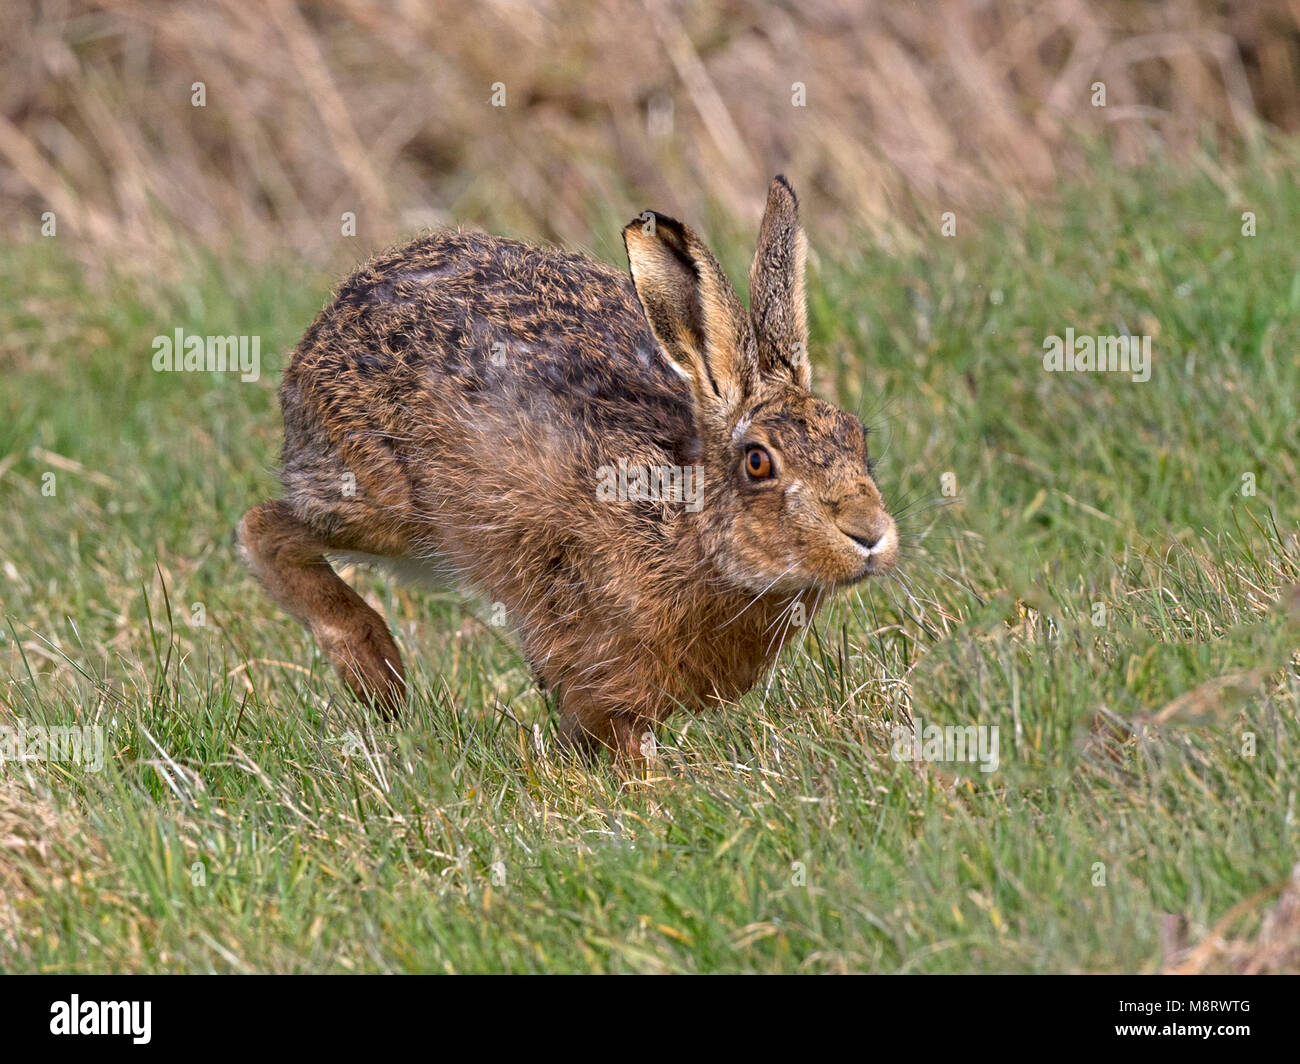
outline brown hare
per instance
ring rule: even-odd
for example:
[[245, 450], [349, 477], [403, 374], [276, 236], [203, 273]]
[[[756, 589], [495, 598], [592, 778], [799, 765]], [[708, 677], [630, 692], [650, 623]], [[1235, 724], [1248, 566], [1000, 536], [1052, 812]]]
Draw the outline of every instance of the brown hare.
[[631, 277], [586, 257], [475, 233], [438, 231], [378, 257], [354, 272], [305, 334], [282, 381], [284, 500], [261, 503], [243, 517], [236, 536], [246, 561], [271, 596], [308, 629], [353, 693], [394, 713], [406, 698], [403, 662], [384, 620], [335, 574], [326, 556], [361, 555], [426, 572], [493, 603], [515, 630], [538, 681], [556, 700], [565, 743], [637, 760], [650, 729], [676, 709], [737, 698], [752, 686], [828, 592], [890, 568], [898, 557], [898, 534], [869, 469], [866, 429], [858, 418], [810, 394], [804, 239], [793, 188], [779, 176], [771, 184], [750, 276], [750, 310], [746, 311], [713, 255], [688, 227], [648, 210], [623, 230]]

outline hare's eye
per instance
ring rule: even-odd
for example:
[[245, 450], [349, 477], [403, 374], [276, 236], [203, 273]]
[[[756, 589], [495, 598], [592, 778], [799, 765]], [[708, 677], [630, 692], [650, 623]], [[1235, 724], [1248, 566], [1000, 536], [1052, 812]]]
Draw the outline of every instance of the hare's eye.
[[752, 445], [746, 449], [744, 462], [745, 468], [748, 474], [755, 479], [766, 479], [772, 475], [772, 463], [770, 453], [760, 445]]

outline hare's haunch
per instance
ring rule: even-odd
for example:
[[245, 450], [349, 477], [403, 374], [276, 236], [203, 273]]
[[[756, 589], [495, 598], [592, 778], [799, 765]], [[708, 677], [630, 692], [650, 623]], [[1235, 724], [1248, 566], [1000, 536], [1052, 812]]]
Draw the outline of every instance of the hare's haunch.
[[334, 573], [326, 556], [357, 553], [427, 570], [493, 603], [515, 630], [540, 683], [557, 697], [565, 740], [636, 759], [645, 733], [675, 710], [742, 695], [831, 590], [888, 570], [898, 558], [898, 536], [869, 470], [866, 430], [857, 418], [811, 395], [804, 279], [805, 243], [793, 190], [780, 176], [771, 185], [750, 277], [751, 307], [746, 311], [712, 254], [688, 227], [648, 211], [623, 229], [631, 278], [586, 257], [473, 233], [440, 231], [374, 259], [351, 276], [304, 336], [282, 381], [284, 499], [255, 506], [241, 521], [237, 537], [249, 566], [271, 596], [307, 628], [356, 695], [395, 712], [406, 698], [402, 659], [383, 619]]

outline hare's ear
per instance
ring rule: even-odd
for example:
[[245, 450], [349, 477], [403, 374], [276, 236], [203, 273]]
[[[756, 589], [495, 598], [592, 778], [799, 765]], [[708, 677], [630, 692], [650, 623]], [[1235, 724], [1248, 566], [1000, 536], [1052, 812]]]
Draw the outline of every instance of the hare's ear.
[[794, 191], [784, 176], [778, 175], [771, 183], [754, 258], [749, 275], [751, 315], [757, 336], [760, 370], [764, 376], [785, 377], [806, 390], [811, 385], [805, 279], [806, 239], [798, 218], [798, 203]]
[[691, 382], [699, 411], [708, 416], [724, 419], [740, 405], [758, 383], [757, 349], [745, 311], [715, 258], [689, 228], [668, 217], [647, 211], [624, 228], [623, 232], [633, 283], [654, 337], [675, 368]]

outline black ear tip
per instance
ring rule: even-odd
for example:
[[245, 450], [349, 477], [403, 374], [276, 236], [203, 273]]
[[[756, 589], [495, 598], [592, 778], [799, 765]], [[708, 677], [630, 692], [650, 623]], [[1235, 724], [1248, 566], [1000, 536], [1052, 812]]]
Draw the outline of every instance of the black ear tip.
[[784, 174], [777, 174], [773, 180], [773, 184], [782, 186], [788, 192], [796, 207], [798, 206], [798, 197], [790, 182]]
[[646, 210], [631, 220], [623, 229], [624, 234], [633, 229], [638, 229], [649, 234], [667, 233], [679, 241], [683, 240], [684, 228], [682, 223], [673, 218], [658, 212], [650, 210]]

